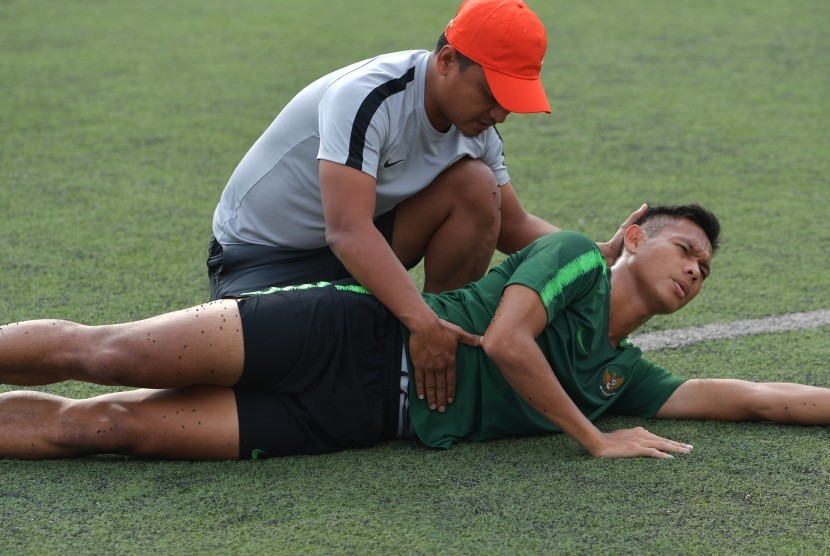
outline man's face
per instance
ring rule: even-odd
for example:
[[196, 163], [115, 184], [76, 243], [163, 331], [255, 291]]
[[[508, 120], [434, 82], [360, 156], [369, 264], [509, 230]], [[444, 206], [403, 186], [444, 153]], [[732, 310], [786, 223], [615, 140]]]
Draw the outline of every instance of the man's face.
[[473, 137], [482, 133], [488, 128], [496, 124], [502, 123], [510, 113], [499, 105], [493, 96], [480, 65], [474, 64], [461, 70], [457, 59], [447, 75], [447, 86], [444, 90], [446, 94], [441, 105], [441, 109], [447, 119], [457, 127], [463, 134]]
[[700, 292], [703, 282], [709, 274], [712, 254], [712, 247], [705, 233], [700, 227], [688, 220], [680, 218], [667, 221], [659, 232], [652, 237], [645, 237], [638, 247], [636, 255], [637, 261], [637, 273], [641, 278], [641, 285], [649, 292], [649, 298], [656, 305], [652, 308], [656, 314], [674, 312], [687, 304]]

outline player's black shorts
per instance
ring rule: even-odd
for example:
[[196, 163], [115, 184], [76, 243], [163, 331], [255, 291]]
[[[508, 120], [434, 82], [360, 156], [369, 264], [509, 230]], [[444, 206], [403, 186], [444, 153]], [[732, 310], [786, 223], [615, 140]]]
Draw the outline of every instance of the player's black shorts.
[[287, 290], [241, 299], [239, 305], [244, 337], [245, 361], [242, 376], [234, 387], [239, 421], [241, 459], [298, 454], [316, 454], [372, 445], [396, 437], [399, 416], [402, 337], [399, 321], [371, 295], [336, 290], [334, 286]]
[[[259, 291], [274, 286], [284, 286], [314, 282], [322, 280], [331, 281], [350, 278], [349, 273], [329, 247], [305, 250], [256, 245], [231, 245], [224, 247], [213, 237], [209, 244], [207, 264], [211, 300], [238, 296], [244, 293]], [[396, 208], [375, 218], [374, 224], [391, 246]]]

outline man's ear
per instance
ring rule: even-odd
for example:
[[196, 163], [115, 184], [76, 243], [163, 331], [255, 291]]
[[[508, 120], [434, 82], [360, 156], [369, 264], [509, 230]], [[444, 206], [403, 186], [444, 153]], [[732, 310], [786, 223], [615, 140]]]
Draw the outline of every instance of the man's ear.
[[624, 234], [624, 249], [632, 253], [636, 253], [645, 236], [643, 229], [638, 225], [634, 224], [627, 228]]
[[451, 45], [444, 45], [436, 56], [436, 64], [439, 74], [443, 75], [447, 75], [455, 62], [456, 62], [456, 50]]

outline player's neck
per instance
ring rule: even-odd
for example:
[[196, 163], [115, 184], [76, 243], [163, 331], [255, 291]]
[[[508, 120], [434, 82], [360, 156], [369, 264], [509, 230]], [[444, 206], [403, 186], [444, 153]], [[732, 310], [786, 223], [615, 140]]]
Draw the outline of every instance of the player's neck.
[[616, 264], [611, 273], [611, 286], [609, 328], [609, 339], [613, 345], [618, 345], [621, 340], [628, 336], [654, 316], [639, 289], [635, 287], [635, 281], [627, 267]]

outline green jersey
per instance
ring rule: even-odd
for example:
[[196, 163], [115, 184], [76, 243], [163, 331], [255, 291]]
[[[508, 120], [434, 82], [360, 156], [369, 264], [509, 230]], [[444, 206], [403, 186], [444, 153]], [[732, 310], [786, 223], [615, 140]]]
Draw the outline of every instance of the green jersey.
[[[506, 286], [520, 284], [538, 292], [547, 314], [547, 325], [536, 340], [562, 386], [581, 411], [592, 421], [607, 412], [652, 417], [684, 380], [643, 359], [641, 351], [627, 342], [615, 348], [609, 341], [610, 272], [600, 251], [592, 240], [577, 232], [561, 231], [541, 238], [509, 257], [480, 280], [461, 289], [436, 295], [424, 294], [425, 302], [442, 318], [478, 335], [484, 335]], [[504, 378], [496, 365], [482, 349], [459, 345], [457, 353], [457, 386], [455, 400], [443, 414], [429, 409], [425, 400], [416, 399], [414, 381], [410, 381], [410, 417], [419, 438], [430, 447], [447, 447], [459, 439], [478, 441], [501, 437], [551, 433], [559, 429], [527, 404]]]

